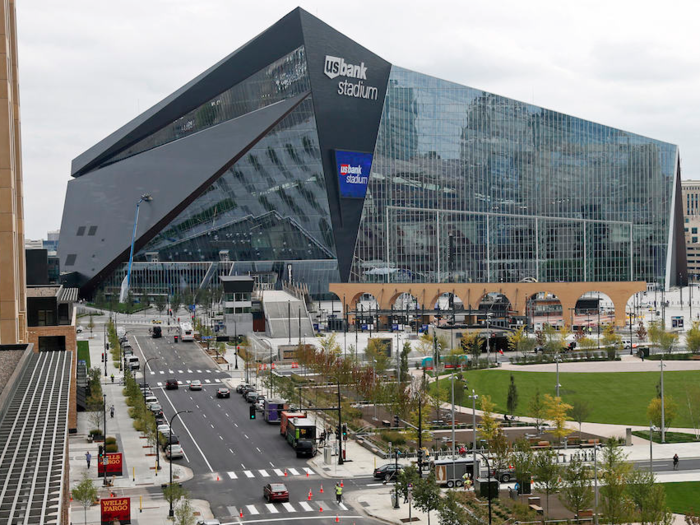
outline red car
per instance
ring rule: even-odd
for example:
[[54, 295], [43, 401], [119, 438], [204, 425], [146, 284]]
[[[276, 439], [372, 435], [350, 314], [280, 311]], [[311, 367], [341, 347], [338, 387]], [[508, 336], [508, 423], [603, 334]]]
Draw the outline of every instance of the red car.
[[264, 498], [269, 502], [276, 501], [289, 502], [289, 493], [286, 487], [283, 483], [272, 483], [264, 486]]

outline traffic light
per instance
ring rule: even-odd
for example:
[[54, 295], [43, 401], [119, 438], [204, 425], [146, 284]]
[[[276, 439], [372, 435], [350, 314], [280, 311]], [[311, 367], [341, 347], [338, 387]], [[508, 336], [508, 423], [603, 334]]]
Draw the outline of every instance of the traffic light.
[[340, 440], [340, 426], [337, 426], [335, 430], [336, 440]]
[[256, 413], [255, 406], [251, 405], [249, 408], [250, 419], [252, 420], [256, 419]]
[[423, 459], [423, 450], [421, 449], [420, 448], [417, 452], [417, 459], [418, 463], [422, 463]]
[[347, 431], [348, 429], [347, 424], [344, 423], [342, 426], [342, 432], [343, 440], [346, 441], [348, 432]]
[[394, 427], [399, 427], [400, 421], [399, 422], [399, 417], [398, 415], [394, 415]]

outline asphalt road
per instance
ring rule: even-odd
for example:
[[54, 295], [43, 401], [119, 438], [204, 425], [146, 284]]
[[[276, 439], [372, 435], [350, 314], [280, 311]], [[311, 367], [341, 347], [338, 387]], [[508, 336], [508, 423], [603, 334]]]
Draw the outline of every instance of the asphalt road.
[[[322, 477], [308, 465], [308, 458], [299, 458], [279, 433], [279, 426], [266, 424], [258, 412], [256, 420], [249, 420], [249, 404], [232, 389], [231, 398], [218, 399], [215, 391], [230, 374], [219, 370], [213, 361], [193, 343], [173, 343], [165, 326], [163, 339], [152, 339], [145, 329], [132, 331], [130, 340], [135, 353], [141, 360], [142, 370], [146, 359], [152, 359], [145, 370], [146, 380], [159, 400], [169, 421], [177, 411], [188, 410], [192, 412], [180, 414], [173, 424], [173, 431], [178, 435], [186, 457], [179, 460], [194, 471], [194, 479], [183, 483], [193, 498], [209, 500], [214, 515], [224, 523], [233, 522], [237, 523], [274, 521], [278, 523], [325, 519], [333, 521], [336, 515], [356, 523], [377, 523], [348, 505], [335, 503], [334, 481]], [[263, 485], [273, 482], [284, 482], [290, 493], [290, 503], [268, 503], [263, 499]], [[345, 481], [344, 493], [375, 483], [370, 477]], [[164, 390], [165, 380], [175, 377], [181, 384], [177, 390]], [[195, 379], [201, 380], [204, 386], [201, 391], [190, 391], [187, 384]], [[167, 462], [162, 469], [168, 474]], [[309, 489], [313, 495], [308, 499]]]

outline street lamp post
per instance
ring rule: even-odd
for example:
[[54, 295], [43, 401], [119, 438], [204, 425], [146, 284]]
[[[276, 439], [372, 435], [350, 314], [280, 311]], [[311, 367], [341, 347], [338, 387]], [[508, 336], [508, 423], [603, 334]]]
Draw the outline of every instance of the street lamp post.
[[650, 433], [650, 440], [649, 438], [650, 446], [650, 468], [649, 472], [653, 474], [653, 434], [654, 426], [652, 422], [650, 420], [650, 427], [649, 425]]
[[104, 360], [104, 375], [106, 378], [108, 374], [107, 369], [107, 359], [108, 347], [106, 337], [106, 324], [107, 323], [103, 324], [103, 346], [104, 352], [103, 356]]
[[[171, 451], [170, 466], [170, 487], [173, 483], [172, 458], [172, 427], [174, 419], [181, 413], [191, 413], [191, 410], [182, 410], [174, 414], [170, 420], [169, 445]], [[172, 497], [171, 496], [169, 503], [169, 518], [173, 518], [174, 516]]]
[[153, 360], [157, 360], [160, 358], [156, 357], [152, 357], [148, 359], [147, 359], [144, 365], [143, 374], [143, 382], [142, 380], [143, 389], [145, 389], [146, 383], [145, 384], [146, 375], [146, 371], [148, 363]]
[[598, 487], [597, 464], [597, 452], [600, 445], [596, 444], [594, 446], [594, 481], [595, 485], [594, 490], [594, 521], [595, 525], [598, 525]]
[[560, 397], [560, 390], [559, 371], [559, 364], [561, 360], [560, 354], [559, 353], [555, 356], [556, 368], [556, 397]]
[[468, 396], [468, 398], [472, 399], [473, 405], [473, 476], [475, 475], [476, 461], [476, 428], [477, 430], [476, 421], [476, 414], [475, 410], [476, 410], [475, 406], [476, 400], [479, 396], [475, 394], [475, 390], [472, 388], [472, 395]]
[[[491, 473], [490, 464], [487, 457], [482, 453], [478, 454], [483, 458], [486, 463], [487, 469], [488, 496], [489, 518], [489, 525], [491, 525], [492, 521], [492, 496], [491, 477]], [[476, 462], [474, 459], [473, 468], [477, 467], [476, 466]]]
[[[106, 428], [106, 394], [103, 394], [103, 464], [104, 466], [104, 461], [106, 457], [106, 439], [107, 435]], [[103, 485], [107, 487], [107, 478], [106, 467], [103, 474]]]
[[120, 299], [121, 304], [125, 301], [130, 287], [130, 280], [133, 261], [133, 257], [135, 240], [139, 215], [140, 206], [142, 202], [151, 202], [153, 199], [150, 194], [143, 194], [136, 204], [135, 218], [131, 241], [130, 252], [127, 271], [126, 286], [122, 288]]
[[665, 424], [665, 410], [664, 387], [664, 379], [663, 372], [664, 364], [662, 358], [660, 361], [660, 371], [661, 369], [660, 378], [661, 402], [661, 443], [665, 443], [665, 431], [666, 433]]

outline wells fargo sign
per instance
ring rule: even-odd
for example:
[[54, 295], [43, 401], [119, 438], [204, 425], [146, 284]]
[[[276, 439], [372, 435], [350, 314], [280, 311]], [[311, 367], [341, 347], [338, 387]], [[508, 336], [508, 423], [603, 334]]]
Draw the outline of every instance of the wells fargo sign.
[[98, 457], [98, 476], [102, 478], [105, 474], [108, 476], [122, 476], [123, 460], [122, 453], [109, 453], [103, 458]]
[[131, 524], [130, 511], [130, 498], [112, 498], [110, 499], [101, 499], [101, 525], [111, 525], [116, 521], [121, 524]]

